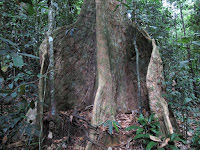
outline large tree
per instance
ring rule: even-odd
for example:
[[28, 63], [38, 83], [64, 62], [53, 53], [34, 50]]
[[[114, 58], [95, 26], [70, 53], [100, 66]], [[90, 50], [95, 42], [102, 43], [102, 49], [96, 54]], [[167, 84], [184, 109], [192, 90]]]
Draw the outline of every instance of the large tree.
[[[93, 103], [92, 124], [96, 125], [109, 119], [114, 121], [116, 113], [130, 111], [138, 109], [139, 105], [138, 98], [138, 85], [136, 69], [136, 57], [133, 40], [136, 36], [136, 41], [139, 52], [139, 62], [140, 68], [139, 72], [141, 85], [141, 90], [142, 108], [147, 111], [150, 107], [156, 113], [163, 112], [159, 115], [160, 121], [164, 123], [164, 127], [167, 127], [169, 134], [172, 130], [168, 115], [168, 108], [165, 101], [161, 96], [162, 89], [160, 87], [160, 83], [159, 79], [162, 79], [162, 68], [159, 53], [155, 43], [145, 31], [129, 21], [127, 15], [124, 5], [116, 0], [85, 0], [79, 17], [75, 23], [68, 26], [64, 26], [54, 31], [54, 47], [55, 69], [55, 92], [56, 106], [58, 110], [66, 110], [75, 107], [85, 107]], [[48, 47], [47, 40], [44, 40], [40, 48], [41, 50], [42, 65], [41, 72], [43, 74], [48, 72]], [[46, 98], [45, 100], [48, 105], [49, 94], [48, 83], [44, 79], [39, 81], [44, 84], [40, 84], [40, 99]], [[161, 93], [157, 93], [156, 98], [152, 96], [155, 90]], [[148, 87], [146, 84], [146, 76], [148, 81]], [[153, 71], [154, 78], [150, 75]], [[154, 52], [151, 57], [151, 53], [154, 48]], [[151, 65], [149, 67], [150, 57], [151, 59]], [[148, 97], [148, 90], [150, 93], [150, 97]], [[165, 121], [161, 121], [163, 117]]]

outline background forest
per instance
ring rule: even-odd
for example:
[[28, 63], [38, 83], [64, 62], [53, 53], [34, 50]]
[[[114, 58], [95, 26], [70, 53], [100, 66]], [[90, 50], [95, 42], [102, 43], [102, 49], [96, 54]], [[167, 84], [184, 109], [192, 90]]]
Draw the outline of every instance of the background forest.
[[[127, 0], [127, 3], [121, 3], [127, 7], [127, 15], [132, 21], [137, 23], [140, 28], [144, 28], [156, 42], [159, 47], [161, 55], [163, 61], [166, 91], [165, 97], [167, 98], [169, 105], [173, 110], [185, 141], [192, 147], [198, 149], [200, 146], [200, 70], [200, 0]], [[35, 103], [38, 99], [38, 82], [41, 77], [39, 70], [40, 68], [39, 47], [46, 35], [48, 28], [48, 15], [50, 0], [1, 0], [0, 5], [0, 137], [1, 143], [0, 149], [5, 149], [12, 141], [11, 136], [15, 142], [19, 134], [26, 133], [26, 148], [28, 149], [34, 144], [32, 139], [36, 136], [40, 136], [36, 126], [32, 125], [30, 121], [25, 121], [29, 108], [36, 108]], [[53, 3], [54, 9], [54, 21], [53, 28], [55, 29], [62, 26], [71, 24], [75, 22], [80, 12], [83, 0], [58, 0]], [[69, 34], [74, 34], [72, 29]]]

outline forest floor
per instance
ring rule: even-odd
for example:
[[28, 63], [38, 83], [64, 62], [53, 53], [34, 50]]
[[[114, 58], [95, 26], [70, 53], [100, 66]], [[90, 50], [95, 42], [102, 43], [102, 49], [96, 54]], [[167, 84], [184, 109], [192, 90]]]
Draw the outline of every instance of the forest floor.
[[[132, 112], [124, 114], [118, 113], [116, 117], [116, 121], [122, 126], [117, 126], [117, 130], [113, 125], [113, 130], [110, 130], [108, 125], [101, 125], [94, 127], [90, 124], [92, 113], [92, 106], [84, 110], [74, 110], [63, 112], [59, 112], [62, 119], [62, 123], [61, 128], [59, 128], [57, 132], [53, 133], [54, 137], [50, 133], [48, 130], [46, 141], [45, 139], [44, 144], [44, 149], [51, 150], [65, 149], [72, 150], [84, 150], [86, 145], [88, 141], [92, 142], [96, 150], [105, 148], [111, 150], [142, 150], [146, 149], [142, 146], [142, 142], [137, 140], [133, 140], [136, 135], [136, 130], [126, 131], [125, 130], [128, 126], [134, 125], [139, 126], [137, 119], [139, 118], [138, 112]], [[89, 133], [92, 129], [98, 135], [97, 142], [90, 140]], [[190, 150], [190, 146], [179, 142], [175, 144], [182, 150]], [[187, 135], [188, 139], [188, 144], [194, 134], [194, 133], [188, 131]], [[178, 123], [181, 132], [183, 132], [183, 126], [179, 120]], [[197, 126], [191, 123], [189, 127], [195, 129]], [[143, 114], [145, 117], [149, 117], [147, 112]], [[196, 118], [192, 118], [200, 120], [200, 116]], [[112, 132], [110, 136], [110, 131]]]
[[[51, 116], [49, 112], [44, 113], [44, 127], [43, 129], [44, 133], [44, 137], [43, 146], [42, 150], [84, 150], [88, 141], [92, 142], [96, 150], [106, 149], [107, 150], [143, 150], [145, 149], [142, 144], [141, 140], [133, 140], [136, 135], [136, 130], [125, 131], [126, 128], [132, 125], [140, 126], [138, 122], [139, 115], [137, 111], [133, 111], [125, 114], [121, 113], [117, 113], [116, 120], [121, 126], [115, 126], [111, 129], [105, 123], [97, 126], [93, 126], [90, 124], [91, 120], [92, 112], [92, 105], [82, 110], [77, 109], [66, 111], [59, 111], [57, 119], [59, 118], [59, 124], [54, 123], [57, 122]], [[187, 131], [188, 145], [184, 145], [183, 143], [177, 142], [176, 145], [180, 150], [190, 150], [190, 142], [194, 134], [193, 132]], [[28, 148], [24, 148], [24, 143], [18, 139], [18, 141], [14, 143], [10, 144], [8, 149], [19, 150], [23, 149], [25, 150]], [[97, 141], [92, 141], [89, 135], [89, 131], [94, 131], [97, 136]], [[179, 126], [182, 133], [184, 132], [184, 126], [181, 121], [177, 121]], [[31, 146], [29, 145], [29, 149], [39, 150], [37, 141], [36, 144]], [[188, 127], [193, 129], [194, 132], [198, 125], [190, 123]], [[200, 121], [200, 115], [195, 118], [189, 118], [194, 119]], [[147, 117], [149, 116], [147, 112], [144, 112], [144, 116]]]
[[[117, 126], [117, 131], [113, 125], [112, 134], [110, 135], [109, 131], [109, 127], [104, 125], [101, 125], [94, 127], [90, 124], [91, 118], [92, 106], [88, 109], [83, 111], [80, 111], [76, 110], [63, 112], [61, 111], [59, 116], [61, 116], [62, 120], [62, 122], [66, 122], [65, 127], [62, 127], [57, 133], [58, 137], [53, 137], [47, 138], [44, 142], [44, 148], [48, 150], [54, 150], [59, 147], [59, 149], [78, 150], [84, 150], [88, 141], [91, 141], [95, 147], [95, 149], [101, 149], [106, 147], [110, 147], [110, 149], [115, 150], [142, 150], [144, 149], [141, 144], [136, 141], [133, 140], [134, 136], [135, 136], [136, 130], [134, 131], [125, 131], [125, 127], [126, 128], [132, 125], [135, 125], [140, 126], [137, 122], [138, 114], [134, 112], [125, 114], [118, 114], [116, 117], [116, 122], [117, 122], [122, 126]], [[98, 138], [96, 142], [91, 140], [89, 136], [89, 130], [93, 130], [98, 134]], [[46, 134], [50, 135], [49, 133]], [[63, 129], [66, 128], [68, 129]]]

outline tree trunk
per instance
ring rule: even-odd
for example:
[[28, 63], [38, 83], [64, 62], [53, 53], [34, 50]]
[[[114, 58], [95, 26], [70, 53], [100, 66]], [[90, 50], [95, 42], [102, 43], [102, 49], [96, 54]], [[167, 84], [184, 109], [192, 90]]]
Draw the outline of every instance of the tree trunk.
[[161, 131], [165, 137], [173, 133], [173, 129], [169, 116], [168, 104], [167, 103], [163, 97], [162, 95], [164, 92], [165, 86], [164, 88], [163, 81], [164, 83], [163, 70], [162, 61], [160, 56], [159, 51], [156, 45], [154, 40], [152, 40], [153, 48], [153, 50], [150, 62], [148, 68], [147, 76], [146, 79], [149, 96], [149, 100], [150, 100], [149, 104], [152, 112], [154, 112], [159, 120]]
[[[113, 117], [117, 111], [125, 112], [138, 109], [137, 87], [136, 58], [133, 41], [134, 30], [137, 33], [137, 46], [140, 53], [140, 64], [142, 67], [140, 68], [141, 84], [141, 93], [142, 105], [144, 109], [148, 109], [148, 95], [146, 85], [146, 76], [148, 64], [149, 63], [152, 49], [152, 42], [148, 34], [143, 30], [133, 26], [125, 14], [124, 6], [122, 5], [114, 12], [117, 5], [120, 4], [117, 0], [103, 1], [86, 0], [85, 0], [78, 20], [73, 24], [61, 27], [54, 31], [54, 47], [55, 69], [55, 97], [58, 110], [65, 110], [70, 109], [76, 106], [83, 107], [94, 103], [94, 99], [102, 99], [100, 103], [96, 101], [95, 104], [100, 104], [101, 109], [105, 109], [104, 114], [112, 112]], [[41, 71], [48, 74], [48, 68], [47, 53], [47, 47], [46, 40], [44, 40], [40, 48], [40, 53], [42, 65]], [[49, 84], [47, 79], [45, 99], [47, 106], [49, 103]], [[99, 120], [98, 122], [105, 121], [109, 116]], [[109, 103], [114, 106], [108, 106]], [[110, 108], [104, 106], [106, 105]]]
[[[121, 112], [130, 112], [139, 108], [137, 93], [138, 95], [138, 90], [136, 66], [136, 57], [133, 40], [134, 33], [138, 34], [136, 41], [139, 54], [140, 67], [139, 69], [141, 88], [141, 92], [142, 108], [147, 110], [149, 109], [148, 94], [146, 83], [146, 78], [148, 66], [153, 48], [152, 41], [148, 34], [142, 29], [138, 28], [137, 25], [132, 25], [130, 21], [128, 20], [124, 6], [117, 0], [85, 0], [78, 20], [72, 25], [62, 27], [54, 31], [54, 47], [55, 69], [55, 97], [58, 110], [66, 110], [75, 107], [84, 108], [88, 105], [93, 104], [92, 123], [94, 126], [107, 120], [115, 120], [116, 113]], [[41, 46], [41, 55], [43, 59], [46, 59], [44, 54], [47, 54], [46, 40], [45, 39]], [[41, 72], [48, 72], [48, 62], [43, 60]], [[46, 104], [48, 104], [49, 94], [49, 90], [47, 87], [45, 98]], [[119, 5], [118, 9], [115, 12], [115, 8]], [[48, 79], [46, 85], [48, 88]]]

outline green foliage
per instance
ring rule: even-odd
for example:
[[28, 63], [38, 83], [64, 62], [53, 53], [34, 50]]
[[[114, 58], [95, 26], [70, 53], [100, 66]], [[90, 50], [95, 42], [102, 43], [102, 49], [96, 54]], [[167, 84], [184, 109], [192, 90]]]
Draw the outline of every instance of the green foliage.
[[98, 125], [98, 126], [103, 125], [103, 127], [107, 127], [108, 125], [108, 129], [110, 130], [108, 130], [110, 135], [114, 134], [113, 133], [113, 126], [117, 132], [119, 132], [118, 127], [121, 127], [121, 125], [117, 122], [113, 120], [107, 120], [107, 121]]
[[138, 117], [138, 121], [140, 125], [141, 126], [137, 126], [133, 125], [125, 129], [126, 130], [131, 130], [135, 129], [137, 130], [136, 133], [136, 137], [135, 135], [134, 140], [142, 140], [142, 142], [146, 148], [146, 149], [150, 149], [149, 150], [158, 144], [159, 143], [155, 143], [157, 142], [151, 140], [152, 137], [159, 137], [160, 134], [159, 127], [160, 129], [159, 122], [155, 119], [154, 114], [151, 114], [149, 118], [147, 118], [142, 115], [140, 115], [139, 119]]
[[199, 126], [196, 130], [196, 132], [192, 139], [192, 147], [197, 148], [195, 149], [200, 149], [200, 128]]
[[[162, 142], [162, 138], [159, 136], [161, 135], [160, 131], [160, 127], [159, 123], [155, 117], [154, 114], [152, 114], [148, 117], [150, 118], [147, 118], [142, 115], [140, 115], [139, 119], [138, 117], [138, 121], [140, 125], [141, 126], [137, 126], [133, 125], [125, 129], [126, 130], [132, 130], [136, 129], [136, 135], [134, 138], [134, 140], [141, 140], [143, 144], [146, 148], [146, 150], [149, 150], [156, 147], [157, 146]], [[173, 144], [174, 141], [180, 141], [184, 143], [185, 143], [185, 141], [181, 139], [179, 134], [174, 133], [168, 137], [170, 138], [169, 143], [169, 144], [164, 147], [168, 148], [177, 149]], [[157, 148], [160, 150], [165, 149], [163, 148]]]

